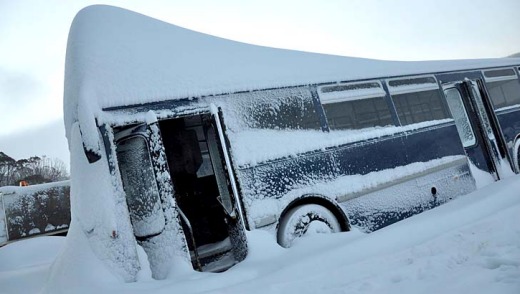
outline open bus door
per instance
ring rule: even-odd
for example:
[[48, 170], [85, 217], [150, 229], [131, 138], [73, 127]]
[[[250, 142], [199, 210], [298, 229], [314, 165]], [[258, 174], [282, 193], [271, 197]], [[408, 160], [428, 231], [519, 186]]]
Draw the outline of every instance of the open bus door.
[[221, 120], [218, 113], [203, 113], [160, 121], [159, 126], [175, 191], [175, 198], [184, 220], [184, 227], [192, 259], [195, 268], [199, 270], [216, 272], [224, 270], [243, 260], [247, 254], [247, 245], [242, 217], [238, 203], [238, 195], [224, 137]]
[[[116, 140], [119, 164], [136, 239], [141, 240], [160, 234], [164, 227], [162, 210], [157, 209], [160, 197], [154, 195], [158, 193], [153, 191], [171, 191], [169, 197], [176, 201], [183, 231], [185, 235], [193, 267], [198, 270], [216, 272], [225, 270], [244, 259], [247, 254], [247, 246], [244, 227], [239, 210], [237, 194], [233, 176], [218, 114], [205, 113], [159, 121], [155, 130], [157, 136], [146, 135], [146, 124], [125, 129], [116, 133]], [[173, 185], [173, 189], [165, 189], [157, 179], [165, 176], [152, 173], [152, 165], [163, 165], [154, 169], [167, 171], [169, 175], [167, 185]], [[164, 150], [167, 160], [161, 160], [153, 154], [156, 149]], [[132, 140], [130, 153], [125, 146]], [[133, 173], [137, 174], [131, 180], [127, 177]]]
[[492, 175], [494, 181], [504, 177], [509, 172], [510, 164], [503, 164], [509, 161], [509, 157], [503, 136], [491, 103], [484, 90], [481, 79], [467, 80], [444, 84], [443, 87], [448, 104], [453, 116], [466, 153], [473, 164], [478, 168]]

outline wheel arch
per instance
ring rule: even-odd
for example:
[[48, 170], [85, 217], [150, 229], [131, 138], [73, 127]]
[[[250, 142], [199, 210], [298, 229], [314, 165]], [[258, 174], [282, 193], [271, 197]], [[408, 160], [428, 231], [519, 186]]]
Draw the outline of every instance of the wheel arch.
[[350, 231], [350, 223], [347, 216], [337, 203], [329, 198], [322, 195], [316, 194], [306, 194], [297, 198], [290, 202], [280, 214], [276, 228], [278, 230], [281, 221], [287, 213], [289, 211], [293, 208], [303, 205], [308, 204], [315, 204], [320, 205], [326, 208], [331, 211], [338, 221], [340, 225], [342, 231]]

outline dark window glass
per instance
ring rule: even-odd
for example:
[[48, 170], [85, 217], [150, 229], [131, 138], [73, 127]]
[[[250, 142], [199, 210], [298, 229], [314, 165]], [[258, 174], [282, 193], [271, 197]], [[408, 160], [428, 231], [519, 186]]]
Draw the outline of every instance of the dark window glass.
[[484, 73], [485, 77], [490, 78], [496, 77], [511, 76], [515, 76], [515, 73], [513, 69], [500, 69], [498, 70], [493, 70], [485, 71]]
[[387, 104], [382, 97], [375, 98], [347, 101], [336, 103], [324, 104], [323, 107], [326, 114], [330, 130], [331, 129], [359, 129], [378, 126], [384, 126], [393, 124], [389, 108]]
[[486, 83], [488, 91], [495, 108], [496, 109], [517, 104], [520, 104], [520, 82], [516, 79], [510, 80], [491, 82]]
[[406, 125], [426, 121], [450, 118], [450, 114], [444, 103], [442, 103], [442, 98], [438, 90], [432, 90], [428, 91], [424, 91], [393, 95], [392, 96], [396, 109], [402, 125]]

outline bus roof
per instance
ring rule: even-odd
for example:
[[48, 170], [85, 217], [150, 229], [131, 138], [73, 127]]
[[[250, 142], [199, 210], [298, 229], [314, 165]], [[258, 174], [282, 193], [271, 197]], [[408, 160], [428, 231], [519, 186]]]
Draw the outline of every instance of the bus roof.
[[67, 48], [64, 97], [65, 124], [68, 135], [71, 124], [79, 119], [83, 125], [82, 115], [93, 120], [91, 114], [106, 108], [168, 100], [270, 88], [401, 75], [405, 75], [520, 64], [520, 58], [472, 60], [403, 62], [399, 61], [386, 61], [321, 54], [265, 47], [233, 41], [189, 30], [120, 8], [101, 5], [94, 5], [81, 10], [75, 18], [70, 29]]

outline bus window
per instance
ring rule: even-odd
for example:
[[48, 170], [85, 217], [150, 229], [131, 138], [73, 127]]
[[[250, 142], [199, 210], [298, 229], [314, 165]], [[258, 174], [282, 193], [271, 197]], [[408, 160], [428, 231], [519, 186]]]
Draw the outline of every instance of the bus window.
[[307, 88], [296, 88], [294, 89], [279, 89], [260, 92], [243, 93], [238, 95], [230, 95], [230, 100], [227, 106], [233, 108], [233, 112], [237, 114], [238, 121], [231, 120], [227, 120], [228, 126], [237, 126], [241, 128], [252, 129], [262, 129], [283, 130], [287, 129], [296, 130], [319, 130], [321, 126], [315, 109], [310, 90]]
[[501, 108], [518, 104], [520, 104], [520, 82], [519, 82], [516, 74], [513, 69], [501, 69], [497, 70], [492, 70], [484, 71], [484, 75], [488, 92], [494, 105], [495, 109]]
[[143, 238], [156, 235], [162, 232], [165, 226], [165, 220], [160, 201], [159, 193], [156, 183], [151, 160], [148, 147], [144, 137], [138, 136], [134, 136], [117, 143], [117, 153], [123, 186], [126, 195], [126, 199], [135, 235], [137, 237]]
[[446, 106], [442, 101], [442, 97], [437, 82], [433, 76], [428, 76], [424, 77], [419, 77], [400, 79], [388, 80], [389, 90], [395, 105], [398, 116], [402, 125], [407, 125], [420, 122], [450, 118], [450, 114]]
[[450, 88], [445, 91], [447, 102], [451, 112], [456, 124], [457, 130], [462, 141], [464, 147], [468, 147], [473, 145], [477, 142], [471, 126], [467, 113], [463, 104], [462, 98], [459, 92], [456, 88]]
[[370, 82], [343, 84], [328, 86], [324, 86], [319, 89], [319, 94], [328, 123], [330, 130], [359, 129], [380, 126], [392, 125], [393, 123], [390, 111], [384, 97], [386, 94], [378, 80]]
[[392, 125], [392, 118], [387, 104], [382, 97], [374, 98], [342, 102], [323, 105], [327, 118], [330, 130], [353, 129], [359, 129], [380, 126]]

